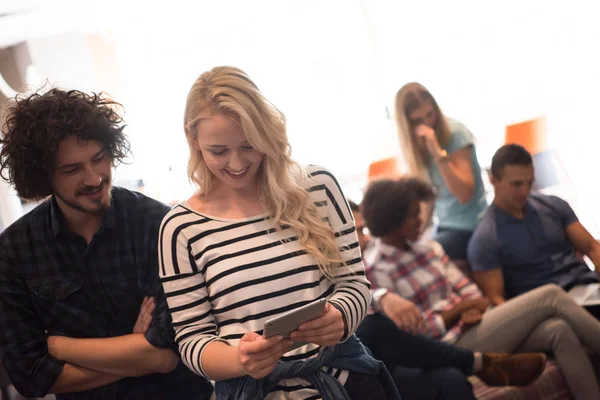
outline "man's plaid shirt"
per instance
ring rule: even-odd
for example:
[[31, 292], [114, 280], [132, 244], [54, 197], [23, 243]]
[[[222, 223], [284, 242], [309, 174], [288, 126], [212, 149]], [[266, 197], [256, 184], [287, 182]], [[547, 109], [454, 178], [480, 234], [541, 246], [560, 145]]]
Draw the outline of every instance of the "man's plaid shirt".
[[[57, 335], [78, 338], [105, 338], [131, 334], [144, 296], [155, 296], [156, 306], [151, 325], [146, 334], [147, 341], [156, 347], [171, 348], [177, 353], [171, 319], [158, 274], [158, 232], [161, 221], [169, 210], [167, 206], [138, 193], [115, 187], [112, 191], [112, 206], [105, 216], [102, 226], [88, 246], [83, 238], [70, 232], [56, 202], [52, 199], [45, 202], [7, 228], [0, 236], [0, 354], [2, 362], [15, 387], [27, 397], [43, 397], [57, 381], [65, 363], [51, 356], [47, 347], [47, 335]], [[82, 392], [56, 395], [58, 399], [133, 399], [207, 399], [212, 391], [210, 383], [187, 369], [182, 362], [170, 374], [154, 374], [141, 377], [126, 378], [112, 384]]]

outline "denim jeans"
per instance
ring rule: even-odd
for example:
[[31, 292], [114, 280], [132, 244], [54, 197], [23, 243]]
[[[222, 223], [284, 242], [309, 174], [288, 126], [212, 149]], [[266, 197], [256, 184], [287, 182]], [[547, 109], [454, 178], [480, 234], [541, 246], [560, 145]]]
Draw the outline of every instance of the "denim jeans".
[[369, 348], [374, 357], [384, 362], [391, 374], [398, 390], [403, 400], [420, 399], [429, 400], [474, 399], [471, 386], [467, 378], [473, 372], [474, 357], [472, 351], [443, 343], [424, 336], [411, 334], [397, 328], [393, 322], [382, 314], [374, 314], [366, 317], [358, 328], [356, 334], [363, 344]]

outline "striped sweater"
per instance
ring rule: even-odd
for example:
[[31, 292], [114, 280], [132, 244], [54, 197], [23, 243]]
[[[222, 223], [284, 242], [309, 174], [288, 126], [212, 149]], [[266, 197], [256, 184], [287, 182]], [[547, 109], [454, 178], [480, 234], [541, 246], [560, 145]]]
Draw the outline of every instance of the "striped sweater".
[[[369, 284], [365, 275], [351, 211], [338, 183], [332, 174], [321, 168], [313, 166], [307, 168], [310, 177], [302, 183], [316, 206], [321, 217], [327, 221], [334, 231], [346, 265], [333, 271], [335, 278], [333, 282], [323, 276], [313, 258], [298, 244], [296, 231], [292, 228], [276, 229], [274, 222], [268, 214], [239, 219], [230, 219], [205, 215], [192, 210], [186, 202], [175, 206], [163, 220], [159, 238], [160, 273], [171, 314], [182, 361], [195, 373], [205, 376], [200, 360], [203, 351], [210, 342], [219, 340], [235, 346], [247, 330], [261, 334], [266, 320], [325, 296], [342, 311], [348, 324], [348, 336], [353, 333], [366, 314], [369, 301]], [[295, 378], [281, 381], [267, 399], [319, 399], [318, 392], [305, 380]], [[299, 360], [314, 357], [322, 350], [317, 344], [307, 344], [284, 355], [283, 360]], [[344, 383], [348, 375], [347, 371], [326, 370]]]

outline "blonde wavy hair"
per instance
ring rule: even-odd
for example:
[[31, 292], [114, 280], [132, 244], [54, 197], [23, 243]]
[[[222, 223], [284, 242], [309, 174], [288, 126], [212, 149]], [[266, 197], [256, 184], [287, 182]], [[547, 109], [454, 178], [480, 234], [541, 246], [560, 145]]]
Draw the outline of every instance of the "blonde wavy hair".
[[307, 178], [307, 172], [297, 163], [291, 159], [291, 148], [287, 138], [284, 114], [265, 98], [254, 83], [244, 71], [234, 67], [220, 66], [203, 73], [194, 83], [188, 94], [184, 116], [184, 128], [190, 151], [190, 158], [188, 164], [188, 177], [197, 186], [199, 195], [208, 195], [213, 179], [217, 179], [208, 168], [195, 144], [199, 120], [221, 114], [234, 118], [240, 125], [247, 140], [253, 148], [263, 154], [263, 160], [257, 174], [261, 204], [271, 215], [278, 230], [283, 225], [289, 225], [297, 231], [299, 243], [315, 258], [321, 271], [328, 279], [332, 279], [332, 269], [342, 264], [343, 260], [332, 229], [326, 222], [321, 219], [307, 191], [300, 185], [300, 181]]
[[436, 101], [429, 91], [422, 85], [416, 82], [412, 82], [405, 85], [398, 90], [395, 99], [395, 111], [397, 127], [402, 153], [411, 175], [423, 177], [427, 177], [426, 166], [426, 158], [414, 137], [413, 128], [409, 120], [409, 114], [430, 101], [438, 115], [437, 125], [435, 128], [436, 136], [441, 148], [445, 149], [449, 142], [451, 133], [449, 125], [445, 117]]

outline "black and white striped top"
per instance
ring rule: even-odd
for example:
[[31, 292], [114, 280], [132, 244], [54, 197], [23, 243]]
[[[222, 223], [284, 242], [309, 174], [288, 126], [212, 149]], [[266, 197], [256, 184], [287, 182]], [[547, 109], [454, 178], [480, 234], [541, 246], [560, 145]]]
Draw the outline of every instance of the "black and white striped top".
[[[365, 275], [351, 211], [338, 183], [332, 174], [322, 168], [311, 166], [306, 169], [311, 177], [302, 183], [310, 195], [320, 214], [333, 228], [346, 265], [334, 271], [336, 279], [333, 283], [322, 275], [314, 259], [298, 244], [296, 231], [292, 228], [276, 231], [273, 220], [266, 214], [237, 220], [209, 216], [195, 212], [185, 203], [175, 206], [164, 219], [160, 230], [159, 245], [160, 274], [173, 320], [177, 341], [183, 362], [195, 373], [206, 376], [200, 362], [203, 349], [213, 340], [221, 340], [235, 346], [247, 330], [262, 334], [264, 322], [268, 319], [325, 296], [343, 311], [348, 322], [349, 334], [353, 333], [367, 312], [369, 296], [369, 284]], [[304, 379], [289, 379], [281, 382], [267, 398], [319, 399], [318, 392]], [[321, 348], [317, 345], [309, 344], [286, 353], [282, 360], [295, 360], [315, 357]], [[328, 371], [345, 384], [348, 372], [328, 369]]]

